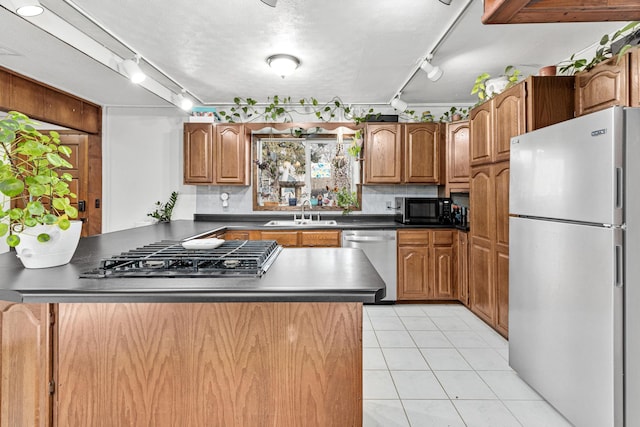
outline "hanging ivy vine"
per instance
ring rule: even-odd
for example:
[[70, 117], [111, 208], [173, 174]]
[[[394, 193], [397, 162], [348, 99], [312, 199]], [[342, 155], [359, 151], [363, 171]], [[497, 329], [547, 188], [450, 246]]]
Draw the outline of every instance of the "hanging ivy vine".
[[[295, 101], [289, 96], [275, 96], [267, 98], [267, 103], [258, 103], [254, 98], [234, 97], [234, 105], [227, 110], [216, 111], [221, 118], [229, 123], [262, 121], [267, 122], [293, 122], [293, 113], [301, 115], [313, 115], [315, 119], [325, 122], [329, 122], [337, 119], [352, 121], [356, 124], [360, 124], [366, 121], [374, 121], [382, 114], [375, 112], [373, 108], [366, 109], [353, 107], [344, 103], [338, 96], [327, 102], [320, 102], [315, 97], [303, 98]], [[400, 114], [411, 119], [415, 119], [415, 110], [406, 110]]]

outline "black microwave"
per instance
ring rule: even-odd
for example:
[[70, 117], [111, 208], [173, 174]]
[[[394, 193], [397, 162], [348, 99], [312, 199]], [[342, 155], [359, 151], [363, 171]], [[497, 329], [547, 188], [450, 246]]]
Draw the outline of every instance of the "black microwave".
[[395, 204], [396, 212], [395, 217], [395, 221], [405, 224], [438, 225], [442, 224], [445, 225], [452, 224], [452, 201], [448, 198], [432, 198], [410, 197], [397, 197]]

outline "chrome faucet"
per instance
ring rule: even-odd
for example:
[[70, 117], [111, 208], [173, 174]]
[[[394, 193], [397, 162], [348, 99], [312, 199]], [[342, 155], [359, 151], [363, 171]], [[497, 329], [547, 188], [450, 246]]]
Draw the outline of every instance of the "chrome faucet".
[[[310, 209], [311, 208], [311, 204], [309, 199], [305, 199], [301, 204], [301, 220], [304, 221], [305, 221], [305, 203], [309, 205]], [[309, 221], [310, 220], [312, 220], [312, 217], [310, 213]]]

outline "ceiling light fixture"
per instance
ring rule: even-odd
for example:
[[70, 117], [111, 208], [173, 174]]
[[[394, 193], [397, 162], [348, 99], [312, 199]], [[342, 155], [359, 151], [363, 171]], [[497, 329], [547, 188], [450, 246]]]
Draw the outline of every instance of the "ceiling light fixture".
[[443, 70], [439, 67], [438, 66], [434, 66], [427, 60], [425, 60], [421, 65], [420, 67], [423, 71], [427, 73], [427, 77], [432, 81], [436, 81], [440, 79], [440, 78], [443, 74]]
[[186, 91], [184, 89], [181, 94], [177, 94], [173, 96], [173, 100], [174, 104], [178, 105], [182, 110], [186, 111], [190, 111], [193, 107], [193, 102], [189, 97], [185, 96]]
[[391, 104], [392, 107], [400, 112], [403, 112], [407, 110], [408, 106], [408, 104], [400, 98], [400, 94], [397, 95], [397, 96], [392, 99]]
[[276, 6], [277, 0], [261, 0], [264, 4], [268, 4], [267, 5], [275, 8]]
[[278, 54], [267, 57], [266, 61], [271, 68], [279, 75], [283, 78], [293, 73], [297, 69], [300, 64], [300, 60], [296, 57], [291, 55], [285, 54]]
[[119, 63], [119, 70], [127, 76], [133, 83], [138, 84], [142, 82], [146, 79], [146, 75], [142, 71], [139, 66], [139, 56], [136, 56], [135, 62], [133, 59], [127, 59]]
[[12, 0], [16, 13], [21, 16], [26, 17], [32, 17], [40, 15], [44, 12], [44, 8], [40, 4], [38, 0]]

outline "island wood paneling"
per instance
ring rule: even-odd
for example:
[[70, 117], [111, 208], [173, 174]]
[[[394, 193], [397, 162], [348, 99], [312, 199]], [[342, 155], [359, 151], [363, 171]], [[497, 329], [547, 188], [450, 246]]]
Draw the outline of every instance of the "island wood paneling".
[[58, 426], [64, 426], [252, 426], [362, 426], [362, 303], [211, 303], [207, 304], [59, 304]]
[[51, 396], [49, 392], [49, 382], [52, 378], [52, 355], [49, 304], [19, 304], [0, 302], [0, 354], [1, 358], [0, 371], [0, 426], [5, 427], [27, 426], [32, 427], [43, 427], [51, 425]]

